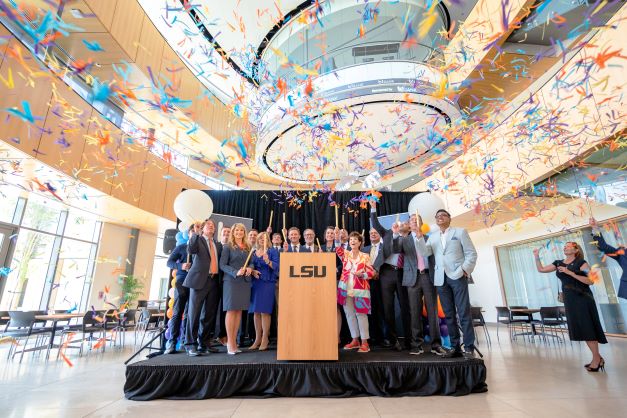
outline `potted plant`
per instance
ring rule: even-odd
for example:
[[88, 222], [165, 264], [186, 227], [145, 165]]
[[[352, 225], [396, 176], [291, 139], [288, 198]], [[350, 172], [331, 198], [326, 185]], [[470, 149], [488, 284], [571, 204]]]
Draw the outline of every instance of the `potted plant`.
[[127, 276], [122, 276], [120, 285], [121, 287], [123, 304], [127, 304], [130, 309], [133, 305], [139, 298], [143, 293], [144, 284], [140, 279], [132, 275]]

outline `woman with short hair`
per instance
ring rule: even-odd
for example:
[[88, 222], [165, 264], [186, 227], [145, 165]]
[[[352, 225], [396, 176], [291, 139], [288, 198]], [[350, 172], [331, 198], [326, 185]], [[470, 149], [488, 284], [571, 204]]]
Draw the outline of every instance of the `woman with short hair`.
[[[345, 250], [342, 246], [337, 246], [336, 252], [342, 262], [342, 274], [338, 283], [337, 294], [338, 304], [343, 305], [352, 339], [351, 343], [344, 346], [345, 350], [357, 349], [362, 354], [370, 351], [368, 342], [369, 332], [368, 315], [371, 311], [370, 294], [370, 286], [368, 281], [374, 277], [375, 271], [372, 265], [368, 254], [361, 252], [361, 247], [363, 243], [363, 236], [355, 231], [348, 236], [349, 250]], [[335, 231], [336, 240], [340, 238], [340, 230], [336, 226]], [[361, 344], [359, 339], [361, 336]]]

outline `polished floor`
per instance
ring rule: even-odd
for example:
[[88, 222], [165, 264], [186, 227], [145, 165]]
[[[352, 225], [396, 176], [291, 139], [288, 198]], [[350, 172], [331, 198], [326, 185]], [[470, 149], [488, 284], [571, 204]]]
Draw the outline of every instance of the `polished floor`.
[[0, 417], [132, 417], [183, 416], [187, 418], [200, 417], [339, 417], [469, 417], [588, 417], [598, 414], [605, 417], [623, 417], [627, 408], [627, 339], [611, 338], [609, 344], [602, 347], [602, 352], [607, 364], [607, 373], [587, 373], [582, 366], [590, 359], [584, 344], [569, 344], [557, 346], [519, 341], [509, 343], [506, 333], [501, 333], [501, 343], [496, 343], [496, 334], [492, 328], [493, 347], [489, 350], [480, 338], [488, 373], [489, 392], [462, 397], [396, 398], [365, 397], [345, 399], [311, 398], [231, 399], [195, 401], [167, 401], [135, 402], [124, 399], [122, 391], [124, 379], [124, 360], [130, 356], [131, 348], [124, 351], [108, 348], [105, 354], [90, 354], [81, 358], [71, 356], [74, 366], [70, 367], [61, 361], [48, 361], [28, 353], [22, 363], [6, 360], [6, 343], [0, 347]]

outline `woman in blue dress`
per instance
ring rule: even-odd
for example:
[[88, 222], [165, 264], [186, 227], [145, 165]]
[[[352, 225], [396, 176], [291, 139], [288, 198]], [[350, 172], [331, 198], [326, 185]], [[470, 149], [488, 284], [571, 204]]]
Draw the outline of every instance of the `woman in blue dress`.
[[267, 350], [269, 342], [269, 333], [271, 321], [271, 316], [275, 301], [275, 289], [279, 271], [279, 252], [271, 246], [268, 236], [266, 232], [261, 232], [257, 238], [257, 248], [253, 254], [252, 260], [254, 270], [250, 306], [248, 311], [254, 313], [254, 321], [256, 337], [254, 343], [249, 349], [263, 351]]

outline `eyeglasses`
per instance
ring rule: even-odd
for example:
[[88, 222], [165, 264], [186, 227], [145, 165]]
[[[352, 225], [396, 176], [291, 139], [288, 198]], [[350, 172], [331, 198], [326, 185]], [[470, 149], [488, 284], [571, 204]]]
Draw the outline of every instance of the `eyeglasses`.
[[435, 216], [436, 219], [441, 218], [448, 218], [449, 216], [449, 215], [442, 213]]

